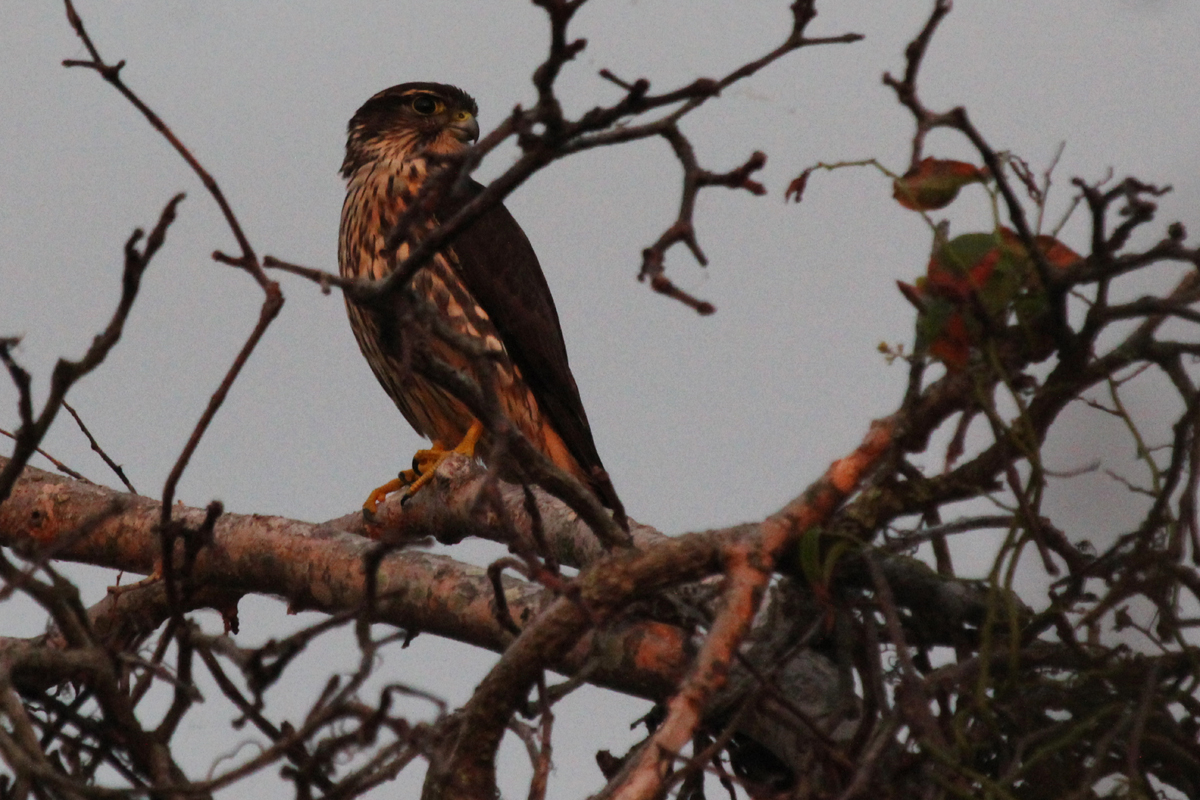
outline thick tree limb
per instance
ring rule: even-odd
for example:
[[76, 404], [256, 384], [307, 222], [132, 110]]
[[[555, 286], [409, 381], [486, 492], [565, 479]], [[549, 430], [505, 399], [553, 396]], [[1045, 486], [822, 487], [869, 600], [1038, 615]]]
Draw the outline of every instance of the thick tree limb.
[[[319, 525], [279, 517], [227, 514], [217, 520], [210, 545], [201, 549], [190, 576], [190, 584], [222, 588], [222, 598], [250, 592], [285, 597], [292, 608], [337, 612], [361, 608], [366, 597], [363, 563], [380, 545], [327, 524]], [[143, 574], [151, 572], [159, 555], [157, 528], [160, 512], [158, 502], [75, 481], [27, 467], [0, 511], [0, 543], [28, 556], [46, 556]], [[502, 653], [513, 638], [495, 620], [491, 601], [492, 591], [484, 569], [443, 556], [411, 549], [388, 553], [379, 563], [376, 581], [378, 595], [370, 618], [416, 632], [429, 632]], [[638, 696], [663, 697], [686, 668], [685, 635], [681, 630], [657, 622], [618, 624], [605, 633], [592, 633], [562, 659], [561, 668], [570, 675], [588, 663], [590, 681]], [[528, 621], [553, 598], [542, 586], [504, 579], [509, 607], [519, 624]], [[206, 510], [177, 505], [172, 516], [193, 530], [202, 522]], [[36, 658], [26, 645], [13, 645], [0, 644], [0, 659], [17, 657]], [[137, 631], [153, 630], [156, 611], [168, 616], [165, 608], [142, 609]], [[118, 601], [102, 618], [116, 626], [122, 612]], [[545, 517], [579, 525], [561, 513], [550, 511]], [[114, 498], [122, 503], [120, 511], [112, 512]], [[109, 515], [97, 524], [90, 524], [104, 513]], [[0, 470], [8, 462], [0, 456]]]

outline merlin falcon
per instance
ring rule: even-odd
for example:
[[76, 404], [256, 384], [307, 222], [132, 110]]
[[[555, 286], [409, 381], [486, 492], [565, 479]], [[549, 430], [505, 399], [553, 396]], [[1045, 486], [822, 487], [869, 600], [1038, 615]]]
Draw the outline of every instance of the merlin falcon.
[[[372, 493], [365, 506], [372, 511], [385, 494], [408, 485], [410, 493], [420, 487], [449, 451], [489, 460], [496, 443], [472, 413], [447, 390], [412, 366], [415, 348], [461, 372], [497, 398], [501, 411], [529, 441], [559, 467], [578, 479], [623, 521], [620, 503], [600, 460], [569, 363], [556, 308], [532, 246], [512, 215], [498, 203], [466, 228], [414, 274], [411, 294], [436, 312], [438, 325], [415, 324], [411, 300], [400, 294], [385, 309], [368, 308], [346, 301], [351, 327], [374, 374], [412, 427], [434, 444], [414, 457], [414, 469]], [[467, 149], [479, 134], [476, 102], [460, 88], [442, 84], [415, 82], [394, 86], [371, 97], [351, 118], [342, 175], [348, 182], [339, 235], [339, 263], [342, 276], [382, 280], [431, 231], [484, 189], [474, 180], [458, 181], [461, 190], [423, 198], [420, 212], [390, 261], [385, 245], [392, 228], [420, 195], [424, 184], [450, 157]]]

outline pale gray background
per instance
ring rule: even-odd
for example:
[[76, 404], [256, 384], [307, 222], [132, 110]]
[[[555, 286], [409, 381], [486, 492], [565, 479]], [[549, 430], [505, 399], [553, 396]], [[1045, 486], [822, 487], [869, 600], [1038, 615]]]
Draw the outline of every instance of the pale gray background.
[[[763, 149], [768, 197], [711, 189], [700, 200], [697, 222], [711, 265], [701, 270], [682, 249], [670, 252], [669, 275], [719, 308], [705, 320], [634, 281], [641, 251], [674, 218], [680, 172], [663, 141], [590, 153], [550, 167], [507, 201], [537, 249], [557, 301], [574, 369], [603, 458], [631, 515], [670, 534], [764, 517], [859, 440], [870, 419], [890, 411], [903, 393], [904, 370], [884, 365], [877, 342], [909, 342], [914, 313], [893, 286], [922, 272], [930, 235], [919, 217], [893, 204], [888, 183], [871, 170], [814, 175], [802, 206], [784, 205], [782, 191], [801, 169], [814, 162], [875, 156], [897, 171], [907, 164], [911, 120], [878, 78], [903, 69], [902, 48], [924, 22], [928, 2], [825, 2], [810, 34], [865, 33], [865, 43], [802, 50], [734, 89], [683, 124], [705, 166], [724, 171]], [[61, 59], [86, 57], [57, 4], [3, 1], [0, 13], [0, 334], [25, 336], [17, 357], [34, 373], [40, 400], [55, 357], [80, 354], [108, 318], [118, 295], [122, 244], [134, 227], [152, 225], [167, 198], [183, 188], [189, 196], [147, 278], [123, 340], [103, 368], [72, 392], [71, 401], [142, 493], [156, 494], [192, 426], [256, 319], [262, 294], [246, 275], [208, 260], [210, 251], [236, 247], [198, 180], [127, 102], [92, 73], [59, 67]], [[523, 0], [391, 3], [83, 2], [79, 8], [104, 57], [129, 61], [123, 75], [217, 177], [258, 252], [333, 271], [342, 186], [338, 176], [345, 122], [365, 97], [408, 79], [458, 83], [478, 98], [484, 130], [533, 96], [528, 78], [547, 42], [543, 14]], [[964, 103], [992, 145], [1024, 155], [1040, 171], [1065, 139], [1050, 218], [1066, 208], [1071, 175], [1099, 180], [1109, 170], [1176, 187], [1162, 202], [1163, 219], [1199, 226], [1200, 5], [1186, 0], [961, 1], [936, 38], [924, 69], [923, 96], [934, 109]], [[320, 520], [347, 513], [421, 445], [362, 362], [345, 320], [341, 300], [295, 277], [279, 275], [288, 301], [218, 417], [180, 485], [179, 499], [197, 506], [219, 497], [228, 510]], [[780, 42], [790, 20], [786, 1], [593, 0], [572, 26], [590, 45], [562, 75], [561, 96], [571, 114], [619, 96], [596, 72], [605, 66], [626, 79], [647, 76], [658, 90], [727, 71]], [[594, 690], [563, 704], [551, 795], [577, 797], [601, 782], [590, 753], [633, 741], [624, 729], [645, 705]], [[493, 658], [425, 636], [388, 659], [389, 674], [461, 702]], [[1103, 540], [1130, 516], [1127, 496], [1101, 475], [1086, 475], [1051, 496], [1050, 511], [1075, 513], [1071, 536]], [[1105, 454], [1128, 467], [1131, 447], [1107, 421], [1080, 411], [1056, 437], [1056, 468], [1072, 468]], [[44, 447], [98, 481], [115, 483], [64, 414]], [[242, 606], [243, 642], [258, 642], [295, 624], [275, 602], [247, 600]], [[973, 188], [946, 214], [959, 232], [990, 226], [982, 191]], [[337, 660], [326, 658], [293, 675], [289, 691], [297, 703], [310, 701]], [[1, 633], [24, 636], [44, 624], [27, 606], [0, 606]], [[180, 735], [221, 737], [228, 711], [211, 707]], [[523, 795], [524, 755], [508, 747], [504, 782], [508, 794]], [[928, 142], [934, 155], [970, 158], [963, 142], [939, 133]], [[14, 391], [0, 380], [0, 427], [15, 427]], [[986, 562], [991, 552], [978, 539], [959, 549], [960, 566]], [[211, 741], [188, 764], [199, 775], [229, 742]], [[512, 149], [497, 152], [478, 172], [485, 181], [512, 160]], [[1083, 251], [1083, 226], [1072, 223], [1063, 238]], [[102, 594], [106, 576], [86, 580], [89, 602]], [[487, 550], [462, 546], [456, 555], [486, 560]], [[322, 653], [346, 652], [329, 640]]]

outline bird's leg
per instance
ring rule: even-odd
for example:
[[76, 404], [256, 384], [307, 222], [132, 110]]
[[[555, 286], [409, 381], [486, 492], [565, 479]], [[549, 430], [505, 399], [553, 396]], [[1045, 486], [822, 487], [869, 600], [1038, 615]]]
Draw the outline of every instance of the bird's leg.
[[447, 446], [439, 439], [434, 439], [428, 449], [418, 450], [412, 457], [412, 468], [401, 472], [399, 477], [405, 486], [411, 486], [417, 483], [422, 476], [433, 469], [440, 463], [440, 459], [447, 451]]
[[408, 485], [404, 478], [406, 471], [399, 477], [391, 480], [373, 490], [363, 504], [363, 512], [368, 521], [373, 519], [378, 507], [388, 495]]
[[431, 449], [418, 451], [414, 456], [412, 472], [417, 478], [408, 485], [407, 497], [411, 497], [431, 480], [438, 467], [452, 454], [459, 454], [473, 459], [477, 444], [483, 433], [482, 424], [475, 419], [459, 443], [453, 450], [447, 450], [436, 442]]
[[363, 507], [364, 514], [368, 521], [372, 520], [379, 506], [389, 494], [400, 490], [417, 482], [422, 474], [421, 465], [432, 455], [444, 452], [445, 446], [441, 441], [435, 439], [431, 444], [430, 449], [417, 451], [413, 458], [413, 468], [401, 471], [397, 477], [374, 489], [364, 502]]
[[363, 505], [364, 513], [368, 519], [373, 519], [378, 507], [389, 494], [407, 487], [407, 497], [411, 497], [431, 480], [438, 467], [452, 454], [461, 454], [473, 459], [475, 449], [483, 432], [483, 425], [476, 419], [461, 440], [452, 450], [448, 450], [441, 441], [435, 440], [429, 449], [418, 450], [414, 455], [412, 469], [402, 471], [398, 477], [372, 491]]

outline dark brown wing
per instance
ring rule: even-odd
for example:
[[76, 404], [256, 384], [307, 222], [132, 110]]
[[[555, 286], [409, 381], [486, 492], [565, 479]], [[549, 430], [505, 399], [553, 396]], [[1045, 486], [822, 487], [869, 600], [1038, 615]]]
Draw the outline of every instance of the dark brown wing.
[[[496, 205], [455, 238], [453, 246], [465, 284], [490, 317], [513, 362], [517, 365], [542, 411], [585, 472], [603, 468], [570, 366], [556, 308], [536, 255], [522, 229], [503, 205]], [[463, 191], [439, 204], [438, 214], [444, 221], [484, 189], [479, 183], [470, 179]], [[617, 511], [621, 505], [609, 480], [592, 481], [592, 489], [606, 506]]]

